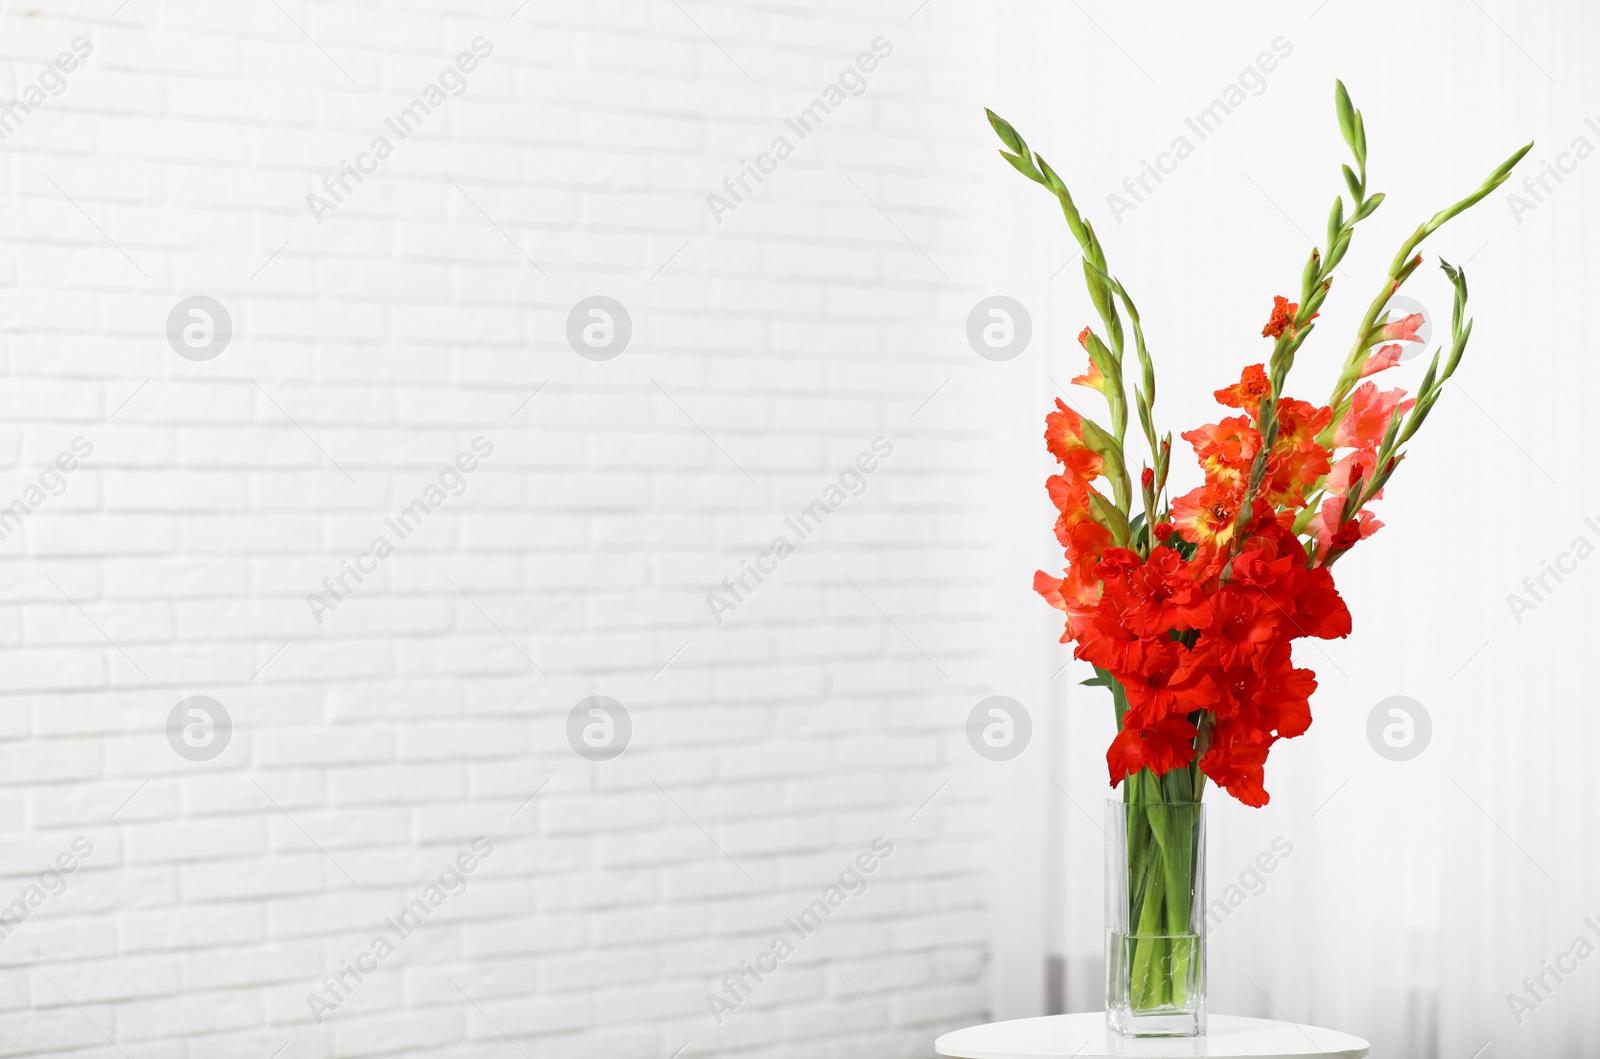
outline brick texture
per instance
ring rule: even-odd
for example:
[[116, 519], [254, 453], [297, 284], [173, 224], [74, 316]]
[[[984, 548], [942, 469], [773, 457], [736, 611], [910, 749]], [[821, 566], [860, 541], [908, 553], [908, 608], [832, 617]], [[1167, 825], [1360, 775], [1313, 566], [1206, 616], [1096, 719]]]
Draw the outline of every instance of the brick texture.
[[[67, 0], [2, 6], [0, 97], [39, 102], [1, 115], [0, 506], [0, 638], [0, 913], [0, 1006], [0, 1056], [150, 1057], [473, 1056], [587, 1057], [904, 1055], [988, 1011], [985, 794], [960, 725], [989, 686], [982, 509], [988, 440], [960, 326], [983, 285], [977, 210], [992, 158], [972, 100], [975, 24], [954, 4], [682, 0], [404, 0], [400, 3]], [[627, 307], [633, 338], [615, 360], [580, 358], [566, 338], [572, 306], [600, 294]], [[589, 761], [568, 742], [568, 712], [594, 694], [625, 705], [633, 735], [620, 758]], [[221, 303], [232, 337], [214, 360], [180, 357], [168, 339], [169, 313], [194, 294]], [[190, 695], [220, 702], [233, 727], [220, 756], [191, 761], [168, 738], [168, 714]], [[784, 935], [795, 949], [718, 1022], [707, 997]], [[809, 938], [784, 923], [829, 893], [847, 868], [865, 880]], [[802, 138], [789, 123], [834, 86], [837, 105]], [[804, 540], [784, 522], [822, 498], [829, 517]], [[388, 122], [431, 92], [435, 103], [403, 139]], [[780, 136], [792, 147], [759, 182], [747, 174]], [[416, 900], [428, 915], [407, 937], [386, 924]], [[425, 512], [402, 538], [390, 525], [420, 498]], [[841, 480], [880, 437], [891, 453]], [[880, 835], [894, 853], [852, 869]], [[762, 561], [780, 535], [793, 553]]]

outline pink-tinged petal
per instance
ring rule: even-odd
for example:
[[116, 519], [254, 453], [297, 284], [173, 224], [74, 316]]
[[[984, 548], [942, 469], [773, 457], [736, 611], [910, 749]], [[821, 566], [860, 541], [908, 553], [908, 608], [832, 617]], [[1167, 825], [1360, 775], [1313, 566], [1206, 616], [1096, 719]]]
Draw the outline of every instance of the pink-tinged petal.
[[1377, 458], [1376, 452], [1369, 449], [1358, 449], [1343, 456], [1334, 464], [1325, 481], [1325, 489], [1330, 496], [1343, 496], [1349, 493], [1352, 482], [1358, 478], [1364, 481], [1370, 481], [1376, 468]]
[[1380, 331], [1380, 340], [1384, 342], [1409, 341], [1418, 342], [1423, 341], [1415, 335], [1426, 320], [1422, 313], [1412, 313], [1399, 320], [1388, 323]]
[[1317, 544], [1317, 557], [1319, 561], [1326, 556], [1331, 546], [1333, 534], [1339, 529], [1344, 503], [1344, 496], [1330, 496], [1324, 502], [1321, 508], [1308, 524], [1307, 529]]
[[1396, 343], [1384, 346], [1371, 355], [1362, 368], [1360, 377], [1365, 378], [1399, 364], [1404, 347]]
[[1335, 434], [1335, 443], [1337, 447], [1375, 448], [1382, 440], [1391, 420], [1398, 414], [1403, 415], [1415, 404], [1415, 400], [1407, 400], [1403, 388], [1380, 392], [1374, 383], [1368, 382], [1358, 387], [1351, 396], [1350, 405]]

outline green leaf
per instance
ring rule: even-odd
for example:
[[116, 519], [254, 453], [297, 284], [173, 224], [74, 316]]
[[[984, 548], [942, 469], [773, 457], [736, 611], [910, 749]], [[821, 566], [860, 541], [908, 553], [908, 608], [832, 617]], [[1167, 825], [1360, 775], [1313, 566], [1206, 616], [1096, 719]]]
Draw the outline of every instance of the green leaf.
[[1000, 155], [1022, 174], [1032, 180], [1044, 184], [1045, 180], [1029, 161], [1025, 157], [1021, 157], [1001, 151]]
[[1464, 308], [1468, 296], [1466, 276], [1464, 270], [1453, 266], [1441, 258], [1440, 262], [1442, 270], [1446, 272], [1456, 291], [1453, 325], [1453, 332], [1460, 333]]
[[1382, 193], [1376, 193], [1362, 204], [1358, 210], [1356, 216], [1357, 221], [1364, 220], [1374, 212], [1381, 204], [1386, 196]]
[[1026, 144], [1011, 125], [986, 107], [985, 112], [991, 125], [1001, 139], [1010, 149], [1020, 155], [1028, 154]]
[[1343, 171], [1347, 186], [1356, 202], [1361, 204], [1363, 190], [1361, 182], [1349, 165], [1343, 165]]
[[1308, 296], [1320, 273], [1321, 261], [1319, 253], [1313, 249], [1307, 260], [1302, 276], [1302, 290], [1303, 296]]
[[1426, 396], [1434, 387], [1440, 361], [1441, 349], [1435, 351], [1431, 362], [1417, 390], [1419, 394]]
[[1091, 361], [1106, 378], [1108, 382], [1114, 377], [1120, 378], [1120, 366], [1111, 350], [1107, 348], [1099, 336], [1090, 331], [1085, 349]]
[[1334, 256], [1340, 259], [1344, 256], [1353, 237], [1353, 230], [1346, 229], [1340, 236], [1332, 248]]
[[1341, 133], [1347, 145], [1355, 152], [1356, 148], [1356, 121], [1354, 108], [1347, 91], [1341, 80], [1336, 80], [1336, 109]]
[[1059, 195], [1068, 193], [1065, 184], [1049, 165], [1042, 156], [1034, 155], [1043, 176], [1046, 186]]
[[1515, 153], [1493, 172], [1474, 193], [1452, 206], [1434, 215], [1423, 227], [1422, 232], [1424, 237], [1436, 230], [1449, 220], [1477, 203], [1498, 188], [1509, 176], [1513, 168], [1531, 149], [1534, 144], [1530, 142]]
[[1097, 494], [1091, 494], [1090, 508], [1095, 520], [1112, 532], [1115, 539], [1125, 542], [1130, 541], [1130, 532], [1126, 515], [1109, 500]]
[[1529, 143], [1516, 152], [1493, 173], [1489, 179], [1497, 187], [1507, 179], [1515, 165], [1534, 147], [1534, 141]]
[[1119, 350], [1124, 345], [1120, 319], [1117, 314], [1110, 286], [1101, 278], [1103, 274], [1087, 256], [1083, 261], [1083, 268], [1086, 286], [1093, 305], [1107, 328], [1113, 351]]

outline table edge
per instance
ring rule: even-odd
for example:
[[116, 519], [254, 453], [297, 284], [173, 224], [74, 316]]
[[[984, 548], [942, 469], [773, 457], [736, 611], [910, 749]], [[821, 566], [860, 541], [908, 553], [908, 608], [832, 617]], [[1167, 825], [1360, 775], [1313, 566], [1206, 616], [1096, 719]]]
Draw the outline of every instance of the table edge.
[[[945, 1051], [946, 1044], [951, 1038], [971, 1030], [1043, 1019], [1070, 1017], [1074, 1015], [1099, 1017], [1097, 1012], [1076, 1012], [1065, 1015], [1042, 1016], [1005, 1020], [965, 1027], [940, 1035], [934, 1042], [934, 1055], [948, 1059], [1052, 1059], [1035, 1053], [1021, 1053], [1005, 1051], [983, 1050]], [[1254, 1021], [1323, 1030], [1346, 1038], [1351, 1042], [1349, 1047], [1341, 1047], [1315, 1053], [1327, 1059], [1367, 1059], [1371, 1052], [1371, 1043], [1344, 1031], [1286, 1020], [1260, 1019], [1250, 1016], [1222, 1016], [1226, 1018], [1239, 1018]], [[1306, 1053], [1290, 1054], [1271, 1054], [1241, 1057], [1235, 1059], [1305, 1059]], [[1227, 1059], [1227, 1057], [1209, 1057], [1209, 1059]]]

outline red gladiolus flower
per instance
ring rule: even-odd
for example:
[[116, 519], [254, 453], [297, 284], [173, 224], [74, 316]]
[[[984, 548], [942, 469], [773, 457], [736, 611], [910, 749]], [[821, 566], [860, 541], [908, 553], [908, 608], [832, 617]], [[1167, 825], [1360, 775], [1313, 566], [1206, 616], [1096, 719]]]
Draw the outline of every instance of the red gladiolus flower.
[[1132, 569], [1116, 584], [1107, 583], [1105, 602], [1119, 609], [1121, 621], [1133, 632], [1141, 636], [1162, 637], [1170, 630], [1184, 630], [1203, 627], [1212, 621], [1212, 611], [1201, 578], [1203, 571], [1185, 562], [1179, 552], [1169, 547], [1154, 548], [1146, 565]]
[[1214, 664], [1229, 667], [1248, 665], [1263, 657], [1278, 640], [1282, 616], [1281, 608], [1260, 588], [1225, 585], [1210, 599], [1213, 619], [1203, 632], [1197, 648], [1206, 652]]
[[1326, 407], [1318, 408], [1299, 400], [1284, 397], [1277, 405], [1278, 437], [1268, 461], [1268, 477], [1262, 492], [1272, 504], [1290, 507], [1303, 507], [1303, 491], [1329, 473], [1331, 453], [1315, 439], [1331, 420], [1332, 410]]
[[1125, 727], [1114, 739], [1107, 753], [1107, 759], [1112, 787], [1118, 786], [1124, 778], [1145, 768], [1160, 776], [1175, 768], [1187, 766], [1194, 758], [1197, 728], [1184, 718], [1168, 718], [1144, 728]]
[[1052, 606], [1063, 611], [1067, 609], [1062, 593], [1062, 579], [1053, 578], [1042, 571], [1036, 571], [1034, 578], [1034, 589], [1039, 594]]
[[1179, 716], [1214, 705], [1219, 693], [1214, 678], [1204, 665], [1204, 656], [1184, 648], [1169, 639], [1149, 643], [1145, 666], [1138, 670], [1116, 673], [1124, 688], [1129, 705], [1124, 718], [1125, 724], [1142, 728], [1168, 717]]
[[1244, 409], [1254, 415], [1261, 399], [1269, 393], [1271, 389], [1269, 380], [1262, 364], [1247, 366], [1242, 372], [1240, 382], [1230, 387], [1215, 391], [1214, 396], [1217, 401], [1225, 406]]
[[[1071, 380], [1072, 384], [1081, 385], [1105, 394], [1106, 382], [1105, 377], [1091, 355], [1087, 371], [1084, 375], [1076, 376]], [[1092, 328], [1085, 326], [1077, 337], [1081, 346], [1087, 350], [1092, 332]]]
[[1280, 599], [1286, 613], [1286, 624], [1296, 637], [1310, 637], [1329, 639], [1348, 637], [1352, 629], [1351, 614], [1335, 586], [1331, 571], [1324, 567], [1319, 566], [1304, 571], [1303, 576], [1298, 577], [1292, 593]]
[[1215, 484], [1198, 488], [1179, 498], [1172, 504], [1172, 521], [1183, 539], [1200, 547], [1208, 556], [1231, 542], [1235, 534], [1235, 522], [1242, 499], [1242, 491]]
[[1057, 410], [1047, 415], [1045, 437], [1048, 449], [1070, 471], [1088, 483], [1101, 475], [1104, 459], [1085, 444], [1082, 417], [1058, 398], [1056, 402]]
[[1252, 690], [1254, 713], [1253, 722], [1258, 729], [1278, 738], [1292, 738], [1304, 734], [1312, 723], [1309, 701], [1317, 686], [1314, 672], [1308, 669], [1297, 669], [1292, 665], [1290, 644], [1281, 640], [1256, 667], [1256, 681]]
[[1345, 501], [1344, 496], [1336, 495], [1328, 498], [1317, 515], [1313, 517], [1307, 528], [1317, 543], [1316, 557], [1320, 563], [1335, 551], [1343, 551], [1380, 530], [1384, 524], [1365, 509], [1358, 512], [1356, 518], [1340, 523]]
[[[1462, 353], [1431, 369], [1416, 399], [1399, 388], [1381, 390], [1374, 377], [1399, 365], [1407, 343], [1422, 343], [1423, 314], [1389, 310], [1357, 336], [1325, 406], [1285, 395], [1292, 353], [1309, 335], [1316, 310], [1331, 290], [1332, 261], [1313, 248], [1302, 279], [1305, 303], [1275, 295], [1261, 336], [1275, 341], [1271, 360], [1242, 366], [1237, 381], [1212, 392], [1225, 411], [1212, 423], [1169, 432], [1153, 418], [1154, 372], [1140, 334], [1139, 402], [1123, 401], [1118, 355], [1125, 337], [1107, 298], [1138, 316], [1128, 295], [1109, 274], [1097, 246], [1089, 243], [1088, 289], [1116, 333], [1103, 339], [1087, 326], [1077, 336], [1090, 365], [1071, 381], [1109, 397], [1110, 418], [1098, 423], [1058, 399], [1046, 417], [1044, 438], [1061, 468], [1046, 481], [1066, 562], [1060, 573], [1036, 572], [1034, 590], [1065, 617], [1061, 642], [1072, 644], [1073, 658], [1091, 663], [1122, 711], [1105, 759], [1113, 788], [1130, 778], [1138, 794], [1199, 799], [1206, 777], [1248, 806], [1266, 806], [1265, 765], [1273, 744], [1309, 730], [1317, 675], [1294, 664], [1293, 643], [1302, 638], [1334, 639], [1350, 635], [1353, 618], [1334, 581], [1330, 565], [1383, 525], [1366, 506], [1379, 499], [1418, 425], [1405, 419], [1439, 398]], [[1035, 168], [1015, 131], [990, 112], [1009, 159], [1035, 177], [1046, 171], [1076, 233], [1082, 228], [1060, 181], [1041, 164]], [[1199, 475], [1169, 474], [1173, 432], [1193, 446]], [[1385, 300], [1422, 265], [1418, 254], [1390, 266]], [[1127, 444], [1128, 411], [1137, 402], [1141, 440], [1155, 450], [1142, 458]], [[1353, 220], [1336, 210], [1327, 255], [1341, 254]], [[1455, 290], [1455, 320], [1465, 320], [1466, 284], [1460, 270], [1445, 264]], [[1166, 786], [1147, 782], [1181, 769]], [[1190, 334], [1205, 334], [1203, 323], [1189, 323]], [[1496, 172], [1502, 177], [1527, 149]]]
[[1359, 449], [1348, 453], [1333, 465], [1325, 481], [1325, 490], [1329, 496], [1341, 498], [1351, 492], [1353, 485], [1358, 481], [1370, 481], [1376, 468], [1377, 460], [1377, 452], [1372, 449]]
[[[1273, 309], [1268, 322], [1262, 332], [1263, 337], [1277, 338], [1287, 330], [1292, 337], [1297, 333], [1293, 321], [1299, 307], [1298, 303], [1290, 303], [1284, 296], [1275, 296]], [[1313, 314], [1312, 319], [1316, 319], [1321, 314]]]
[[1200, 461], [1208, 482], [1220, 482], [1232, 485], [1242, 485], [1261, 444], [1261, 436], [1250, 424], [1248, 417], [1227, 417], [1217, 423], [1186, 432], [1180, 435], [1193, 446]]
[[1237, 585], [1258, 589], [1272, 598], [1292, 590], [1297, 574], [1304, 569], [1305, 559], [1304, 551], [1295, 546], [1290, 554], [1275, 556], [1266, 548], [1248, 549], [1240, 553], [1233, 562], [1233, 581]]
[[1265, 806], [1271, 800], [1264, 787], [1264, 764], [1274, 738], [1258, 729], [1247, 727], [1236, 729], [1227, 721], [1219, 721], [1212, 733], [1212, 745], [1202, 759], [1200, 767], [1207, 776], [1243, 803], [1255, 807]]
[[1046, 481], [1048, 494], [1060, 513], [1056, 526], [1057, 537], [1071, 558], [1088, 555], [1097, 555], [1110, 541], [1110, 532], [1093, 520], [1091, 498], [1099, 495], [1079, 476], [1070, 473], [1065, 475], [1054, 475]]
[[1361, 522], [1357, 519], [1351, 518], [1331, 537], [1331, 549], [1337, 551], [1347, 550], [1352, 547], [1362, 539]]
[[[1066, 616], [1061, 641], [1074, 644], [1073, 654], [1115, 678], [1127, 698], [1121, 729], [1107, 752], [1111, 785], [1147, 768], [1154, 775], [1195, 765], [1201, 727], [1208, 733], [1197, 768], [1246, 805], [1265, 805], [1264, 765], [1272, 744], [1308, 730], [1316, 675], [1292, 664], [1291, 641], [1303, 637], [1334, 638], [1349, 635], [1352, 619], [1324, 563], [1381, 526], [1366, 510], [1342, 520], [1347, 493], [1376, 474], [1377, 449], [1389, 425], [1413, 405], [1399, 389], [1381, 393], [1371, 382], [1357, 386], [1333, 435], [1346, 454], [1334, 463], [1333, 450], [1317, 441], [1333, 420], [1334, 410], [1282, 395], [1276, 402], [1277, 431], [1250, 519], [1240, 525], [1240, 509], [1263, 439], [1253, 419], [1271, 388], [1263, 365], [1246, 367], [1238, 383], [1215, 392], [1218, 402], [1248, 412], [1186, 432], [1204, 476], [1203, 484], [1176, 499], [1146, 537], [1115, 544], [1128, 529], [1109, 512], [1111, 502], [1091, 484], [1106, 472], [1107, 441], [1059, 399], [1046, 421], [1045, 441], [1063, 467], [1046, 485], [1058, 512], [1056, 532], [1068, 560], [1062, 577], [1036, 572], [1034, 590]], [[1298, 532], [1297, 515], [1315, 489], [1324, 499], [1319, 509]], [[1373, 373], [1391, 364], [1401, 347], [1392, 344], [1368, 360]], [[1156, 471], [1146, 465], [1138, 477], [1142, 491], [1154, 490]], [[1091, 365], [1090, 374], [1073, 381], [1088, 385], [1107, 383]], [[1297, 308], [1284, 302], [1278, 309], [1287, 328]], [[1086, 328], [1079, 341], [1094, 341]]]

